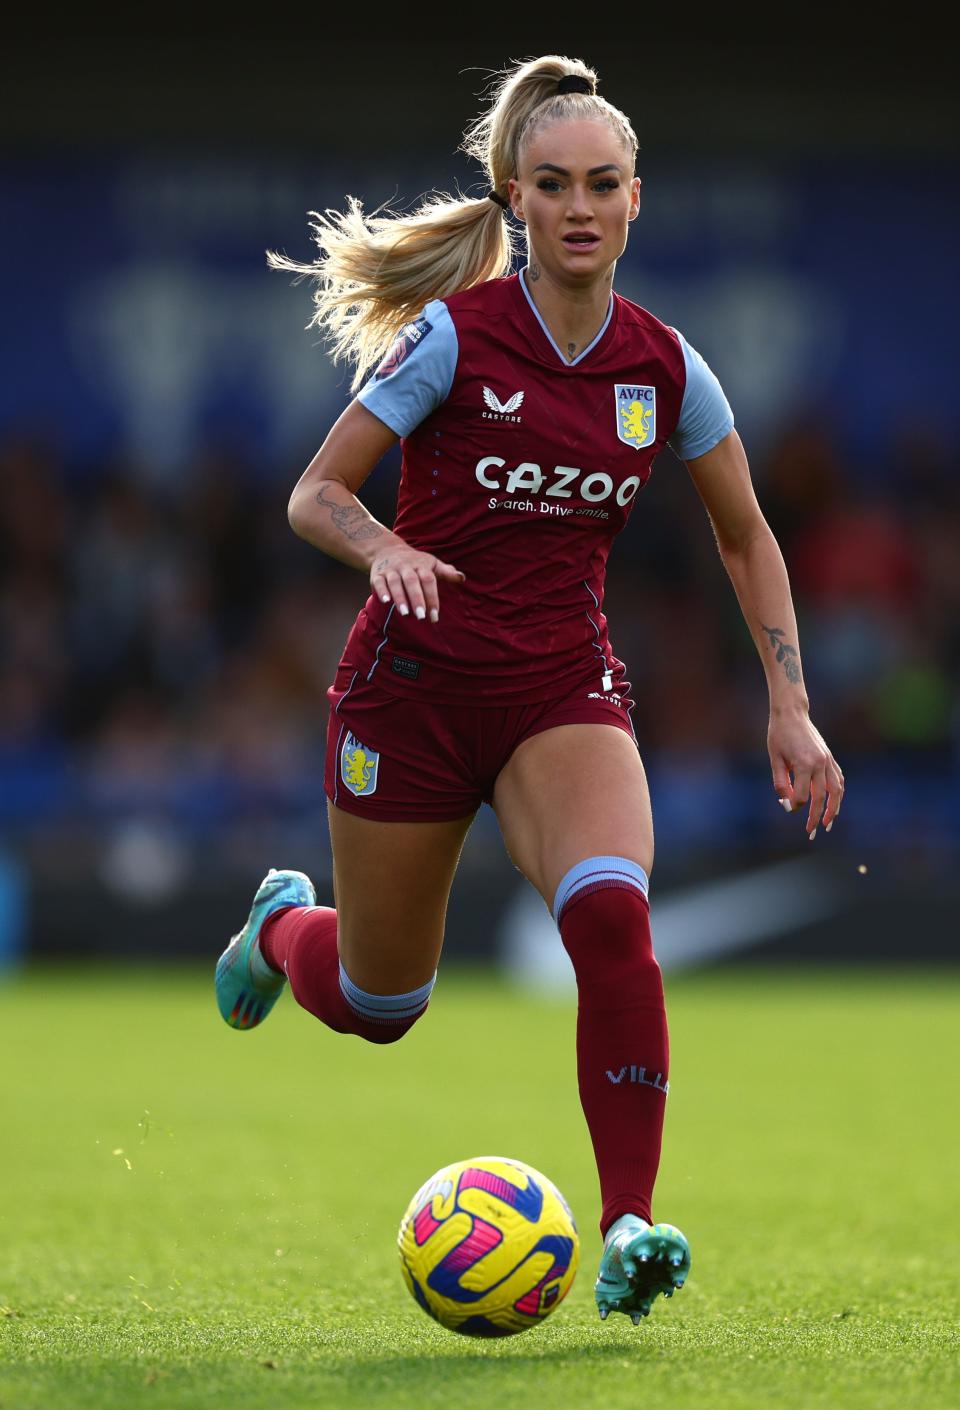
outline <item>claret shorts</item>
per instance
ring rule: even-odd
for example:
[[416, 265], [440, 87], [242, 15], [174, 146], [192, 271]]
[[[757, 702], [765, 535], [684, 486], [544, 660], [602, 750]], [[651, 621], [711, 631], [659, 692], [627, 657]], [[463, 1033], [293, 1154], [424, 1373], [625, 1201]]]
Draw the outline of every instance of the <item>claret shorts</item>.
[[532, 704], [473, 706], [395, 696], [350, 667], [342, 664], [327, 695], [330, 702], [324, 790], [335, 806], [353, 814], [381, 821], [443, 821], [469, 816], [484, 802], [491, 802], [496, 779], [516, 748], [527, 738], [559, 725], [605, 723], [621, 728], [635, 741], [630, 715], [629, 683], [621, 682], [605, 692], [588, 683], [567, 694]]

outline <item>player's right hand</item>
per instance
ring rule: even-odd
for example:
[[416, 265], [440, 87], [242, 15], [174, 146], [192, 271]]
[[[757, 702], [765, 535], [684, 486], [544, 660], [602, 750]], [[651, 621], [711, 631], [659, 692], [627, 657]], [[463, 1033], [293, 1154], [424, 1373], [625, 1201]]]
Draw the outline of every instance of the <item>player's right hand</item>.
[[381, 602], [395, 604], [400, 614], [405, 617], [412, 611], [416, 618], [422, 620], [427, 618], [435, 624], [439, 618], [439, 581], [459, 584], [465, 581], [465, 575], [458, 569], [433, 555], [413, 548], [397, 541], [373, 559], [370, 571], [371, 587]]

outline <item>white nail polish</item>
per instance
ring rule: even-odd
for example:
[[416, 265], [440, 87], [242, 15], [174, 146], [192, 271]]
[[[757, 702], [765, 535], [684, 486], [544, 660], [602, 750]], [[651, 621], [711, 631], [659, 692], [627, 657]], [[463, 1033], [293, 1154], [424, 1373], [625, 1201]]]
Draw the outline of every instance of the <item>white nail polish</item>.
[[399, 604], [399, 611], [402, 616], [406, 616], [409, 615], [409, 607], [405, 604]]
[[817, 832], [817, 828], [814, 828], [809, 835], [809, 841], [813, 841], [816, 836]]
[[829, 834], [832, 828], [833, 824], [833, 819], [831, 822], [827, 824], [825, 828], [825, 832]]
[[381, 602], [385, 604], [389, 603], [390, 599], [389, 594], [383, 594], [381, 597]]
[[792, 806], [790, 800], [781, 798], [779, 801], [781, 805], [784, 809], [788, 813], [792, 811]]
[[430, 621], [434, 623], [438, 622], [439, 614], [437, 609], [431, 609], [430, 614]]
[[426, 609], [422, 606], [417, 606], [415, 610], [415, 615], [418, 620], [424, 620], [426, 616]]

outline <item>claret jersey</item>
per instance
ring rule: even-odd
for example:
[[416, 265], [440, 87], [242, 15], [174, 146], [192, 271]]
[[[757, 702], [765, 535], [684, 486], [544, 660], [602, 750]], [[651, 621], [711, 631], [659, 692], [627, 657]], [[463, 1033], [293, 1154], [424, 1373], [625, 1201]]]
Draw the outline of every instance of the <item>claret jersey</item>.
[[349, 637], [343, 663], [395, 694], [466, 703], [526, 703], [584, 686], [608, 692], [624, 673], [610, 646], [603, 606], [605, 568], [610, 548], [650, 475], [653, 461], [667, 442], [685, 460], [705, 453], [731, 431], [734, 416], [713, 373], [677, 331], [626, 299], [612, 294], [607, 317], [593, 342], [568, 364], [540, 317], [521, 274], [485, 283], [429, 305], [403, 329], [394, 347], [358, 396], [363, 404], [402, 438], [403, 465], [394, 531], [411, 545], [439, 556], [466, 573], [464, 585], [440, 584], [440, 623], [417, 620], [370, 596]]

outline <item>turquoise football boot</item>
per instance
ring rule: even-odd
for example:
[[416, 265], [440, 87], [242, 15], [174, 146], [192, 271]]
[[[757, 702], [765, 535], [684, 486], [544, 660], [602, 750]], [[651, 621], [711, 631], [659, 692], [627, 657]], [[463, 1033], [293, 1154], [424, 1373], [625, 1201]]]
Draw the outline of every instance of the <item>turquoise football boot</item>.
[[674, 1225], [659, 1223], [651, 1226], [638, 1216], [625, 1214], [608, 1229], [594, 1293], [601, 1319], [606, 1319], [610, 1312], [617, 1311], [629, 1315], [636, 1326], [650, 1311], [653, 1301], [660, 1294], [668, 1298], [683, 1286], [691, 1268], [691, 1252], [685, 1236]]
[[271, 1010], [286, 983], [286, 978], [271, 968], [260, 954], [258, 943], [260, 931], [266, 919], [280, 908], [294, 906], [314, 906], [316, 899], [314, 887], [308, 877], [299, 871], [271, 869], [256, 892], [246, 924], [219, 958], [216, 969], [215, 983], [218, 1008], [226, 1023], [233, 1028], [245, 1031], [258, 1026]]

